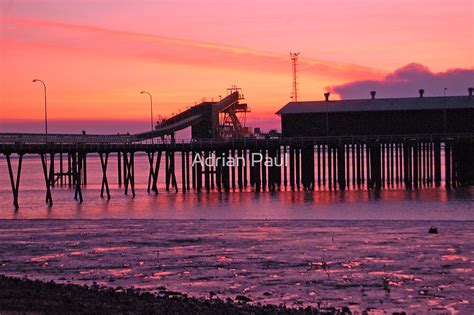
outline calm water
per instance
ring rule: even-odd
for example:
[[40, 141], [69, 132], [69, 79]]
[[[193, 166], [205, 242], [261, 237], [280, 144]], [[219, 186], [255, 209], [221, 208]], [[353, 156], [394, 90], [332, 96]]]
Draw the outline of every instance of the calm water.
[[[80, 204], [74, 200], [74, 191], [66, 186], [53, 188], [52, 193], [54, 204], [50, 209], [45, 202], [45, 186], [39, 157], [24, 159], [20, 188], [19, 199], [20, 209], [15, 213], [12, 203], [12, 194], [5, 160], [0, 159], [0, 218], [83, 218], [87, 219], [108, 218], [202, 219], [348, 219], [352, 220], [367, 219], [402, 220], [474, 220], [474, 213], [472, 209], [474, 198], [474, 188], [451, 190], [429, 188], [411, 192], [403, 189], [384, 190], [379, 193], [363, 190], [303, 192], [268, 192], [256, 193], [249, 191], [224, 194], [216, 191], [184, 194], [164, 191], [164, 173], [160, 171], [159, 182], [159, 195], [146, 193], [149, 166], [147, 156], [137, 156], [136, 161], [136, 198], [124, 195], [123, 187], [118, 187], [116, 159], [112, 157], [109, 162], [108, 175], [111, 192], [111, 200], [100, 199], [101, 172], [99, 159], [92, 154], [88, 159], [88, 184], [83, 190], [84, 203]], [[177, 178], [180, 178], [179, 167], [177, 167]], [[177, 165], [181, 165], [178, 158]]]
[[[349, 306], [355, 310], [371, 307], [377, 310], [408, 310], [414, 312], [449, 312], [474, 313], [474, 277], [474, 189], [453, 190], [431, 189], [408, 192], [402, 189], [383, 191], [379, 194], [362, 190], [339, 192], [252, 192], [184, 194], [166, 193], [160, 176], [160, 193], [156, 196], [146, 194], [148, 163], [145, 156], [136, 159], [136, 199], [126, 196], [116, 184], [116, 166], [111, 159], [109, 178], [112, 197], [110, 201], [100, 198], [100, 163], [92, 156], [88, 159], [89, 184], [84, 191], [84, 203], [78, 204], [73, 198], [73, 190], [57, 187], [53, 190], [54, 207], [50, 208], [44, 203], [45, 191], [39, 158], [25, 160], [20, 187], [20, 210], [14, 211], [5, 160], [0, 161], [0, 273], [5, 274], [78, 283], [96, 283], [112, 286], [132, 286], [154, 291], [162, 287], [200, 297], [208, 297], [211, 291], [223, 298], [244, 294], [255, 302], [294, 305]], [[437, 226], [440, 232], [436, 235], [426, 233], [431, 224]], [[384, 277], [388, 284], [384, 287]]]

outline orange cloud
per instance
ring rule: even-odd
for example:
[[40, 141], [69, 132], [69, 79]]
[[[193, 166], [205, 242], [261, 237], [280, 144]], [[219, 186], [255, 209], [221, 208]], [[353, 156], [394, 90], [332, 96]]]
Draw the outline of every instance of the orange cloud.
[[[11, 18], [2, 18], [2, 44], [17, 42], [29, 43], [36, 45], [46, 45], [50, 47], [67, 48], [79, 52], [110, 57], [130, 58], [148, 62], [167, 63], [183, 65], [183, 64], [230, 69], [244, 69], [257, 72], [282, 73], [288, 73], [289, 67], [289, 58], [285, 55], [263, 52], [228, 46], [158, 36], [111, 30], [95, 27], [40, 20]], [[299, 62], [300, 71], [308, 75], [338, 79], [350, 79], [358, 77], [371, 78], [379, 77], [384, 73], [379, 70], [367, 67], [350, 64], [324, 61], [302, 57]]]

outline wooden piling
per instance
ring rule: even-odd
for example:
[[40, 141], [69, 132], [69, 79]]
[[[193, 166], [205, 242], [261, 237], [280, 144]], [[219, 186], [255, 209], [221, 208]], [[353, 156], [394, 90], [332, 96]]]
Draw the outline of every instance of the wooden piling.
[[230, 155], [231, 159], [233, 162], [232, 166], [230, 166], [231, 174], [231, 186], [233, 191], [235, 191], [236, 185], [236, 167], [235, 162], [237, 157], [236, 152], [233, 148], [230, 151]]
[[327, 149], [328, 157], [328, 162], [327, 160], [328, 166], [328, 186], [329, 190], [332, 190], [332, 154], [332, 147], [330, 146], [329, 145]]
[[[68, 175], [67, 173], [68, 185], [70, 189], [72, 186], [72, 157], [70, 152], [67, 153], [68, 161]], [[119, 172], [120, 174], [120, 169]]]
[[419, 144], [418, 142], [414, 144], [413, 149], [413, 185], [414, 189], [418, 189], [419, 185], [419, 159], [420, 161], [419, 154]]
[[346, 186], [345, 165], [345, 157], [344, 146], [340, 144], [337, 148], [337, 160], [338, 168], [337, 166], [338, 176], [338, 181], [339, 189], [343, 191], [345, 190]]
[[121, 157], [121, 153], [119, 150], [117, 153], [117, 170], [118, 184], [120, 188], [122, 185], [122, 174]]
[[367, 188], [368, 190], [373, 189], [371, 181], [371, 170], [372, 172], [370, 165], [371, 165], [370, 160], [370, 148], [367, 142], [365, 145], [365, 152], [366, 178]]
[[101, 191], [100, 195], [102, 199], [104, 195], [104, 188], [105, 190], [107, 195], [107, 199], [110, 200], [110, 194], [108, 182], [106, 173], [107, 171], [107, 167], [109, 154], [110, 153], [106, 152], [105, 153], [101, 152], [102, 153], [99, 153], [101, 165], [102, 173], [102, 178]]
[[192, 171], [192, 188], [195, 189], [196, 189], [197, 185], [197, 164], [199, 164], [197, 158], [197, 154], [199, 154], [195, 151], [192, 151], [192, 167], [191, 165]]
[[82, 179], [81, 180], [82, 175], [83, 159], [83, 154], [79, 151], [77, 154], [75, 174], [75, 179], [74, 183], [75, 189], [74, 199], [79, 201], [79, 203], [83, 203], [83, 199], [81, 187]]
[[380, 190], [382, 187], [382, 177], [381, 170], [382, 172], [381, 163], [381, 150], [382, 144], [376, 143], [372, 144], [371, 143], [370, 152], [371, 174], [372, 185], [371, 186], [376, 190]]
[[[199, 193], [202, 189], [202, 166], [203, 168], [202, 163], [195, 163], [196, 173], [196, 188]], [[200, 155], [201, 159], [201, 161], [204, 157], [203, 153], [200, 151], [194, 153], [197, 155]]]
[[294, 148], [290, 147], [289, 150], [289, 179], [291, 190], [295, 191], [295, 152]]
[[[286, 188], [288, 183], [287, 176], [287, 170], [288, 166], [287, 163], [285, 163], [283, 166], [283, 183], [285, 188]], [[285, 144], [283, 147], [283, 154], [285, 161], [286, 161], [287, 157], [287, 147]]]
[[51, 185], [50, 176], [48, 173], [47, 163], [47, 159], [46, 154], [40, 154], [42, 163], [43, 171], [44, 178], [46, 187], [46, 196], [45, 200], [48, 205], [52, 207], [53, 203], [51, 192], [51, 188], [50, 190]]
[[265, 191], [267, 186], [267, 169], [266, 164], [265, 162], [267, 157], [267, 153], [265, 149], [262, 149], [261, 151], [263, 163], [261, 165], [261, 181], [262, 191]]
[[314, 188], [314, 148], [312, 144], [311, 145], [307, 144], [302, 148], [301, 153], [301, 161], [302, 177], [302, 181], [303, 189], [308, 191], [309, 190], [313, 190]]
[[338, 170], [337, 153], [337, 148], [335, 145], [333, 148], [333, 162], [332, 160], [333, 166], [333, 186], [334, 190], [337, 190], [338, 187], [337, 182], [338, 184], [337, 178], [338, 180], [338, 173], [337, 175]]
[[190, 153], [191, 152], [187, 151], [185, 153], [186, 172], [186, 180], [187, 190], [189, 190], [191, 189], [190, 185], [191, 181], [190, 176], [190, 164], [189, 157]]
[[352, 168], [351, 166], [352, 172], [352, 185], [355, 190], [356, 184], [356, 164], [355, 155], [356, 157], [355, 146], [356, 146], [355, 143], [352, 143], [351, 148], [351, 154]]
[[243, 176], [245, 160], [243, 160], [244, 154], [243, 155], [243, 150], [237, 150], [237, 158], [238, 156], [237, 163], [237, 182], [239, 190], [242, 191], [243, 189]]
[[[204, 185], [207, 192], [209, 192], [211, 187], [210, 186], [210, 166], [206, 162], [204, 165]], [[205, 159], [211, 157], [212, 152], [206, 152], [205, 155]], [[216, 171], [217, 173], [217, 170]], [[219, 179], [218, 180], [219, 182]]]
[[365, 150], [365, 146], [364, 144], [360, 144], [360, 153], [361, 161], [360, 159], [361, 177], [361, 182], [363, 186], [365, 183], [365, 165], [364, 158], [365, 160], [364, 154]]
[[185, 193], [186, 193], [186, 164], [185, 151], [182, 151], [181, 154], [181, 171], [182, 179], [181, 177], [182, 185], [182, 192]]
[[149, 164], [148, 180], [147, 187], [147, 193], [150, 193], [151, 189], [153, 176], [154, 172], [154, 157], [155, 153], [153, 152], [147, 152], [147, 153]]
[[10, 158], [10, 154], [5, 154], [5, 155], [7, 162], [10, 180], [12, 190], [13, 198], [13, 204], [15, 208], [15, 210], [19, 210], [19, 205], [18, 201], [19, 191], [20, 180], [22, 167], [23, 154], [19, 154], [18, 157], [18, 162], [16, 176], [16, 180], [13, 171], [13, 170]]
[[351, 183], [350, 179], [351, 170], [350, 165], [351, 161], [350, 156], [350, 145], [348, 144], [346, 145], [345, 146], [345, 160], [346, 164], [345, 168], [346, 168], [345, 172], [346, 176], [346, 184], [347, 188], [350, 188], [350, 183]]
[[63, 164], [63, 154], [61, 151], [59, 154], [60, 171], [59, 169], [59, 181], [61, 186], [63, 186], [64, 182], [63, 177], [64, 177]]
[[83, 173], [83, 185], [87, 185], [87, 153], [83, 153], [82, 163], [83, 163], [82, 169]]
[[321, 187], [321, 145], [317, 145], [317, 177], [318, 189], [322, 188]]
[[155, 165], [153, 169], [153, 173], [152, 184], [151, 190], [155, 192], [155, 195], [158, 194], [158, 187], [157, 189], [158, 178], [161, 161], [162, 153], [161, 149], [160, 151], [157, 152], [156, 157]]
[[322, 156], [321, 154], [322, 160], [322, 179], [322, 183], [323, 189], [326, 185], [326, 155], [325, 151], [326, 145], [322, 145]]
[[249, 162], [248, 161], [248, 156], [247, 151], [245, 148], [243, 151], [243, 156], [246, 162], [244, 163], [243, 167], [244, 183], [244, 187], [246, 188], [248, 184], [248, 168], [247, 166]]
[[361, 159], [361, 148], [360, 144], [356, 144], [356, 156], [357, 174], [357, 178], [356, 183], [357, 181], [357, 186], [360, 190], [361, 184], [361, 163], [363, 163], [363, 161]]
[[300, 190], [301, 176], [301, 170], [300, 163], [301, 165], [300, 158], [300, 150], [301, 149], [297, 148], [295, 150], [295, 175], [296, 187], [299, 191]]

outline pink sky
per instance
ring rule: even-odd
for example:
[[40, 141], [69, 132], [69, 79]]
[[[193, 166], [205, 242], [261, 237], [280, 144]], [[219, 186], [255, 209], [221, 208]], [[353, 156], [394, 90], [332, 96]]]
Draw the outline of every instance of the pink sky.
[[[97, 121], [113, 120], [137, 122], [148, 121], [148, 101], [139, 91], [148, 89], [155, 97], [155, 113], [167, 116], [203, 99], [218, 99], [232, 83], [242, 87], [252, 111], [249, 121], [254, 125], [273, 126], [278, 120], [272, 114], [288, 101], [291, 91], [291, 71], [288, 51], [301, 51], [299, 80], [301, 100], [321, 99], [326, 87], [362, 80], [379, 80], [397, 68], [413, 62], [422, 64], [437, 72], [458, 68], [473, 69], [474, 7], [473, 1], [372, 1], [255, 1], [191, 0], [156, 1], [92, 0], [76, 1], [20, 0], [0, 2], [0, 55], [1, 59], [0, 114], [0, 132], [21, 128], [27, 120], [38, 121], [43, 117], [41, 86], [30, 81], [37, 77], [47, 82], [50, 124], [52, 132], [64, 132], [64, 121], [75, 120], [75, 130], [82, 126], [76, 120], [95, 120], [93, 131], [102, 131]], [[114, 132], [114, 124], [104, 124], [104, 132]], [[121, 125], [117, 122], [117, 131], [124, 131]]]

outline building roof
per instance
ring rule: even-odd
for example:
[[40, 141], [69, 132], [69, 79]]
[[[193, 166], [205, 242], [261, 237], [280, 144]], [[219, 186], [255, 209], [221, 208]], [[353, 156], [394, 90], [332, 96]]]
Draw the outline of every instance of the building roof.
[[446, 109], [465, 108], [470, 108], [474, 109], [474, 97], [470, 96], [449, 96], [445, 97], [431, 97], [397, 98], [375, 99], [334, 100], [324, 101], [314, 101], [290, 102], [275, 113], [278, 114], [291, 114], [314, 113], [337, 112], [372, 111], [393, 111], [416, 110]]

